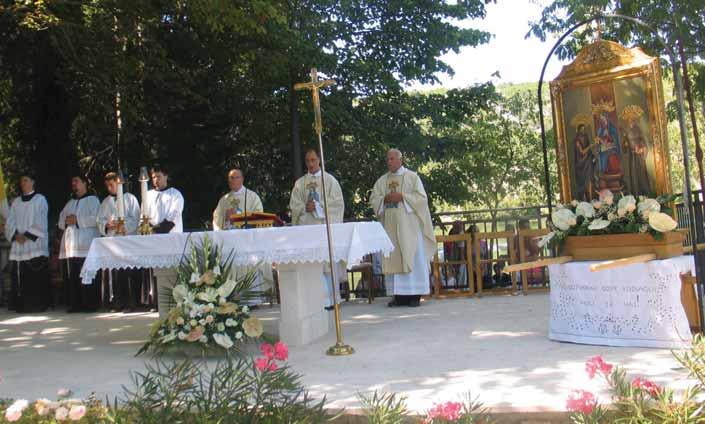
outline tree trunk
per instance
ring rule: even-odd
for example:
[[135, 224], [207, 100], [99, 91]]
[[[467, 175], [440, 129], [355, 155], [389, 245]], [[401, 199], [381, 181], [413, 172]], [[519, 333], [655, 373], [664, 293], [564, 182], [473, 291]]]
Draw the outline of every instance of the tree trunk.
[[68, 198], [70, 178], [77, 160], [75, 151], [70, 138], [70, 134], [75, 114], [70, 102], [70, 97], [65, 88], [58, 79], [60, 60], [54, 51], [49, 35], [45, 32], [39, 32], [37, 36], [37, 46], [33, 58], [32, 104], [33, 103], [32, 117], [25, 141], [35, 145], [33, 165], [37, 180], [37, 190], [46, 196], [49, 204], [51, 217], [55, 216]]
[[299, 101], [299, 93], [294, 89], [294, 85], [296, 82], [296, 76], [294, 72], [290, 70], [290, 111], [291, 133], [291, 158], [293, 178], [294, 182], [298, 178], [303, 175], [303, 169], [302, 146], [300, 136], [300, 118], [298, 105]]
[[703, 169], [703, 152], [701, 146], [697, 123], [696, 111], [695, 110], [696, 106], [693, 98], [689, 75], [687, 67], [687, 63], [682, 40], [679, 39], [678, 46], [682, 69], [683, 77], [683, 83], [688, 103], [692, 125], [693, 134], [695, 142], [698, 171], [700, 186], [701, 191], [705, 189], [705, 175]]

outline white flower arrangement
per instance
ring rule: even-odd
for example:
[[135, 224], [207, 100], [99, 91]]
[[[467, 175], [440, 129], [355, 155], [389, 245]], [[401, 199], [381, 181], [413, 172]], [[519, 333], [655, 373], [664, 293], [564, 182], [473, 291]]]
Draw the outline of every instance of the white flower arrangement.
[[602, 190], [599, 194], [599, 198], [590, 202], [578, 201], [572, 201], [566, 204], [558, 205], [551, 215], [549, 226], [551, 232], [539, 240], [540, 247], [562, 243], [569, 236], [581, 236], [615, 234], [641, 234], [648, 233], [658, 239], [665, 233], [676, 231], [677, 223], [673, 218], [670, 206], [677, 196], [665, 195], [657, 198], [637, 197], [630, 195], [616, 195], [608, 190]]
[[176, 284], [170, 293], [174, 305], [165, 318], [153, 324], [150, 340], [140, 350], [138, 354], [151, 350], [157, 353], [171, 347], [194, 345], [202, 349], [215, 348], [228, 351], [236, 348], [236, 344], [250, 339], [257, 339], [263, 335], [262, 324], [257, 318], [250, 316], [248, 306], [239, 304], [250, 296], [249, 292], [254, 280], [254, 273], [248, 273], [243, 279], [235, 280], [230, 278], [231, 260], [222, 261], [220, 249], [212, 245], [210, 240], [205, 238], [201, 246], [193, 246], [189, 260], [183, 262], [178, 272]]

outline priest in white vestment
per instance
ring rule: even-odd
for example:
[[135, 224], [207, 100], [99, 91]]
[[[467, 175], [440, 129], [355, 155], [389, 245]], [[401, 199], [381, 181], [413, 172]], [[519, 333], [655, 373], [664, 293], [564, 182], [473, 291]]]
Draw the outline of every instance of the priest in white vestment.
[[89, 285], [83, 285], [81, 281], [80, 272], [93, 239], [100, 236], [97, 227], [97, 219], [100, 203], [96, 196], [88, 193], [87, 178], [83, 175], [76, 174], [71, 181], [73, 196], [66, 204], [60, 214], [58, 224], [59, 229], [63, 231], [60, 247], [59, 256], [64, 268], [64, 281], [67, 297], [68, 312], [88, 312], [95, 311], [98, 307], [98, 284], [95, 280]]
[[[305, 155], [305, 161], [307, 169], [307, 173], [296, 181], [292, 191], [289, 205], [293, 225], [320, 225], [325, 223], [325, 216], [323, 207], [322, 184], [322, 172], [320, 166], [320, 158], [317, 151], [309, 148]], [[341, 188], [337, 180], [327, 172], [325, 177], [326, 196], [328, 203], [328, 211], [331, 224], [342, 223], [344, 215], [344, 200]], [[328, 265], [324, 265], [324, 284], [327, 291], [328, 307], [332, 306], [333, 302], [330, 269]], [[343, 261], [334, 265], [339, 282], [347, 280], [346, 265]], [[339, 301], [341, 300], [339, 287], [336, 287], [336, 295]]]
[[178, 233], [183, 232], [183, 223], [182, 216], [184, 208], [184, 199], [181, 193], [175, 188], [169, 186], [169, 173], [164, 167], [154, 166], [151, 171], [152, 182], [155, 189], [148, 191], [148, 201], [147, 210], [154, 233], [168, 233], [173, 232]]
[[389, 306], [420, 306], [420, 296], [430, 294], [429, 265], [436, 249], [436, 242], [429, 209], [427, 196], [419, 176], [415, 173], [403, 167], [401, 151], [392, 148], [387, 154], [388, 172], [377, 180], [370, 198], [371, 206], [383, 225], [394, 246], [394, 250], [388, 258], [383, 258], [383, 269], [388, 294], [395, 295]]
[[213, 229], [217, 231], [220, 230], [228, 230], [234, 228], [230, 221], [231, 216], [237, 214], [244, 214], [258, 212], [263, 212], [263, 206], [260, 198], [254, 191], [250, 190], [244, 186], [244, 175], [240, 169], [231, 169], [228, 174], [228, 184], [231, 191], [221, 197], [213, 214]]
[[[137, 306], [140, 294], [139, 290], [141, 279], [137, 271], [125, 269], [113, 270], [110, 274], [112, 305], [111, 309], [124, 312], [132, 312]], [[102, 201], [97, 218], [98, 230], [102, 236], [107, 237], [119, 236], [118, 231], [118, 175], [112, 172], [105, 175], [105, 185], [109, 195]], [[137, 235], [140, 218], [140, 205], [135, 196], [130, 193], [123, 193], [124, 209], [124, 235]]]
[[[231, 169], [228, 173], [228, 184], [230, 192], [221, 197], [213, 214], [213, 229], [216, 231], [236, 229], [230, 222], [231, 215], [263, 212], [263, 207], [260, 197], [253, 191], [244, 186], [244, 175], [240, 169]], [[235, 279], [243, 278], [250, 271], [254, 271], [254, 280], [252, 286], [252, 296], [245, 301], [251, 306], [262, 304], [266, 299], [264, 293], [273, 288], [274, 284], [272, 265], [261, 263], [253, 270], [252, 267], [233, 267], [232, 272]]]
[[11, 290], [9, 302], [9, 309], [22, 313], [33, 312], [43, 312], [50, 305], [52, 295], [49, 266], [48, 229], [48, 204], [45, 197], [34, 190], [35, 179], [27, 174], [20, 177], [20, 189], [22, 194], [12, 202], [5, 227], [5, 235], [7, 240], [11, 241], [11, 246], [9, 258], [11, 262]]

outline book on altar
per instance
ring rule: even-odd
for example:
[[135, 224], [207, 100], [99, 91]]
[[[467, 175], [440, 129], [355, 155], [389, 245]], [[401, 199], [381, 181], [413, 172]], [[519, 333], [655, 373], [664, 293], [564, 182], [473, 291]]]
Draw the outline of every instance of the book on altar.
[[231, 215], [229, 221], [236, 228], [243, 228], [246, 224], [248, 228], [261, 228], [277, 226], [283, 226], [284, 222], [275, 214], [262, 212], [248, 212], [247, 214], [241, 213]]

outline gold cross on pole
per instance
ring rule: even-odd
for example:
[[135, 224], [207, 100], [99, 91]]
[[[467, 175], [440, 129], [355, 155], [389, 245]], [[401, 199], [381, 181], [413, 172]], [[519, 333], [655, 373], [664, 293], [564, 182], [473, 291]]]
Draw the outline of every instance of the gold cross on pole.
[[310, 82], [298, 83], [294, 85], [294, 89], [298, 91], [303, 90], [311, 90], [312, 96], [315, 120], [314, 125], [315, 132], [320, 136], [322, 133], [322, 122], [320, 106], [319, 90], [328, 86], [334, 85], [336, 81], [331, 79], [321, 80], [318, 77], [317, 69], [313, 67], [310, 72], [311, 80]]

